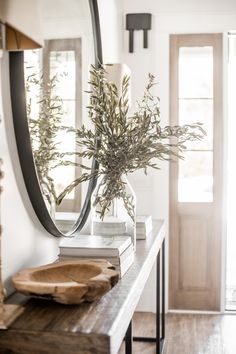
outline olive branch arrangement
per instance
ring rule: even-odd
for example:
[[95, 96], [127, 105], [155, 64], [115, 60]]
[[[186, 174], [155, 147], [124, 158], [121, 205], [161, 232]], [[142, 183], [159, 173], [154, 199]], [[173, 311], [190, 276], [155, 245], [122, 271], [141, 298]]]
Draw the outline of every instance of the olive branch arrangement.
[[148, 82], [141, 100], [138, 104], [137, 110], [133, 115], [128, 116], [129, 105], [128, 96], [130, 81], [128, 76], [124, 76], [123, 79], [120, 98], [116, 85], [107, 80], [105, 67], [98, 68], [92, 67], [90, 74], [91, 78], [90, 82], [91, 90], [87, 91], [90, 95], [90, 103], [88, 107], [88, 114], [94, 126], [94, 132], [83, 125], [81, 129], [76, 129], [76, 141], [82, 149], [79, 154], [82, 158], [95, 159], [99, 165], [99, 169], [94, 170], [90, 167], [82, 166], [87, 170], [81, 176], [73, 181], [57, 198], [57, 204], [60, 204], [64, 197], [83, 181], [87, 181], [94, 177], [104, 176], [102, 192], [93, 203], [100, 206], [100, 216], [102, 220], [116, 197], [122, 199], [129, 215], [134, 221], [134, 208], [131, 201], [126, 194], [125, 184], [122, 180], [122, 176], [142, 168], [146, 174], [149, 167], [159, 169], [157, 160], [170, 160], [172, 156], [183, 159], [183, 153], [186, 148], [186, 141], [201, 140], [206, 134], [200, 123], [161, 127], [160, 122], [159, 98], [152, 94], [152, 89], [155, 84], [153, 75], [149, 74]]

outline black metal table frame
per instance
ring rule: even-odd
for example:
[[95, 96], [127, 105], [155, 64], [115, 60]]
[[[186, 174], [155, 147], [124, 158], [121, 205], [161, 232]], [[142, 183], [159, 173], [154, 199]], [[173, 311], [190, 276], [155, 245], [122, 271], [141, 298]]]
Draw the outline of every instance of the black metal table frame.
[[[133, 336], [132, 331], [132, 320], [131, 320], [125, 336], [125, 354], [132, 354], [132, 345], [133, 341], [152, 342], [156, 343], [156, 354], [161, 354], [163, 350], [164, 346], [165, 336], [165, 240], [164, 238], [161, 248], [157, 254], [156, 265], [156, 337], [139, 337]], [[162, 265], [162, 267], [159, 266]]]

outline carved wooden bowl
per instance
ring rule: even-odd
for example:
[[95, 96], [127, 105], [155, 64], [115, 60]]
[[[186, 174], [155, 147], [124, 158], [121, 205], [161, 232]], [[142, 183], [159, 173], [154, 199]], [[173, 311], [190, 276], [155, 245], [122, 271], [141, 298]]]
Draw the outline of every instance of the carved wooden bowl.
[[54, 301], [65, 304], [79, 304], [85, 301], [89, 301], [90, 302], [99, 299], [115, 285], [119, 279], [119, 274], [110, 263], [104, 260], [79, 260], [77, 261], [67, 261], [55, 263], [35, 268], [26, 269], [20, 272], [13, 277], [12, 280], [15, 287], [18, 291], [27, 295], [56, 300]]

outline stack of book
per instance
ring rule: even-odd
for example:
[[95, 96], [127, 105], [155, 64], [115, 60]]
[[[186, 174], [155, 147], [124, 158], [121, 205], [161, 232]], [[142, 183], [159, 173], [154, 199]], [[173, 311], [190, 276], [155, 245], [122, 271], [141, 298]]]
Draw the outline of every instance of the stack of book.
[[116, 270], [119, 271], [121, 278], [123, 276], [132, 264], [134, 260], [134, 252], [133, 245], [131, 242], [131, 237], [127, 236], [98, 236], [84, 235], [80, 235], [76, 237], [65, 241], [60, 244], [59, 249], [59, 261], [69, 260], [92, 259], [105, 259], [109, 261], [113, 266], [114, 264]]
[[137, 216], [136, 219], [136, 238], [139, 239], [146, 239], [147, 236], [151, 233], [152, 229], [152, 219], [151, 215], [144, 215], [142, 216]]

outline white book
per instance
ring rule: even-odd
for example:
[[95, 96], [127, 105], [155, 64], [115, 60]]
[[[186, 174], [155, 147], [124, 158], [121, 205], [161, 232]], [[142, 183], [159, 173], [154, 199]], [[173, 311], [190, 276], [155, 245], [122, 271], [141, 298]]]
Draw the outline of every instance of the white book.
[[146, 227], [152, 225], [152, 216], [150, 215], [139, 215], [137, 216], [136, 217], [136, 226], [137, 228], [141, 228]]
[[87, 257], [91, 256], [104, 257], [104, 256], [111, 257], [118, 256], [122, 254], [127, 248], [131, 243], [131, 237], [127, 236], [113, 236], [109, 237], [107, 236], [103, 236], [80, 235], [65, 241], [59, 246], [59, 255], [61, 256], [65, 255], [74, 256], [83, 256]]
[[120, 277], [124, 277], [123, 276], [128, 270], [130, 268], [134, 261], [134, 252], [133, 252], [118, 266], [115, 265], [116, 270], [119, 271], [120, 275]]
[[152, 230], [148, 233], [144, 232], [145, 231], [138, 233], [136, 233], [136, 239], [139, 240], [144, 240], [150, 235]]
[[[107, 260], [107, 261], [116, 266], [118, 266], [122, 263], [134, 252], [132, 243], [127, 248], [120, 256], [108, 257], [103, 257], [99, 256], [99, 259]], [[73, 256], [63, 255], [59, 255], [59, 261], [76, 260], [83, 260], [88, 259], [88, 256]], [[98, 259], [98, 256], [89, 256], [89, 259], [93, 260]]]
[[140, 236], [144, 235], [148, 235], [151, 232], [152, 228], [152, 219], [151, 215], [147, 216], [137, 216], [136, 221], [136, 235], [140, 235]]

